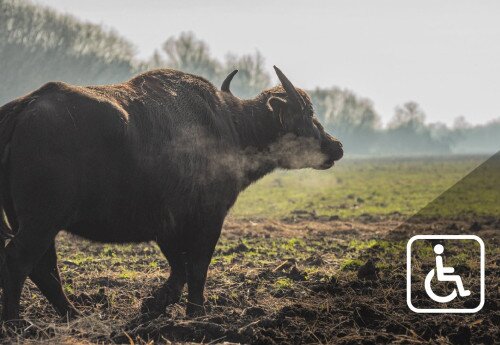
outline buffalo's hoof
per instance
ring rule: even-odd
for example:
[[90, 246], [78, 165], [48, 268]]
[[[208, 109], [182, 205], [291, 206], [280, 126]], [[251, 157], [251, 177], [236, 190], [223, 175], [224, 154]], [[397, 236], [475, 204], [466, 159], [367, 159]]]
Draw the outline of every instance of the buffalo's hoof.
[[24, 329], [33, 327], [33, 323], [27, 320], [21, 319], [16, 319], [14, 320], [10, 320], [2, 322], [2, 327], [3, 329], [16, 330], [22, 330]]
[[168, 286], [162, 286], [149, 297], [145, 298], [142, 303], [141, 308], [141, 313], [146, 314], [144, 313], [160, 314], [164, 313], [167, 306], [179, 302], [181, 294], [181, 292], [173, 289]]
[[74, 320], [84, 315], [74, 308], [71, 309], [67, 309], [69, 310], [65, 312], [67, 313], [63, 313], [60, 319], [61, 324], [62, 323], [66, 323], [70, 321]]
[[206, 313], [204, 306], [188, 302], [186, 309], [186, 315], [189, 317], [197, 317], [205, 315]]
[[141, 313], [144, 314], [159, 314], [163, 313], [166, 307], [162, 301], [158, 301], [158, 299], [154, 297], [148, 297], [143, 300], [141, 306]]

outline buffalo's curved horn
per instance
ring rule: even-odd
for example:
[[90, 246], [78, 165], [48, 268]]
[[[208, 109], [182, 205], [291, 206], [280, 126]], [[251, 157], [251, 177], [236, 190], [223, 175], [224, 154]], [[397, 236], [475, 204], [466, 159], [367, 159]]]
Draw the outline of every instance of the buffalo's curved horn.
[[305, 105], [303, 98], [301, 96], [293, 85], [280, 69], [275, 66], [273, 66], [274, 69], [279, 79], [289, 98], [292, 103], [293, 101], [293, 105], [299, 107], [297, 108], [301, 110], [304, 109]]
[[230, 84], [233, 78], [236, 74], [238, 71], [239, 70], [234, 70], [227, 76], [223, 82], [221, 87], [221, 91], [226, 92], [231, 94], [230, 88]]

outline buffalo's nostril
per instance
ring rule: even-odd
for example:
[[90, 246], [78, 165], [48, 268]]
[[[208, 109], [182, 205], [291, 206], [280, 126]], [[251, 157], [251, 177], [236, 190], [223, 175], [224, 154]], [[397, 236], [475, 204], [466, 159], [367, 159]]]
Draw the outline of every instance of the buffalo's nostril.
[[342, 144], [338, 141], [326, 141], [322, 143], [322, 150], [328, 157], [328, 161], [335, 161], [340, 160], [343, 156], [343, 151]]

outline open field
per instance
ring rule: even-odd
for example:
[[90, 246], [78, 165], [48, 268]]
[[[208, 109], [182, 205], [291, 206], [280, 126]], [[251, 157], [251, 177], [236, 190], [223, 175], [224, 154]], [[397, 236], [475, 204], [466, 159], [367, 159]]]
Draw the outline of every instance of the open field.
[[[165, 280], [169, 267], [156, 246], [149, 244], [120, 246], [95, 244], [61, 232], [57, 240], [61, 271], [67, 292], [84, 316], [72, 322], [60, 322], [52, 309], [31, 282], [25, 287], [22, 300], [22, 315], [33, 324], [9, 335], [8, 342], [138, 343], [178, 341], [214, 343], [227, 341], [260, 344], [339, 343], [348, 344], [397, 343], [416, 344], [432, 342], [460, 344], [497, 342], [500, 338], [500, 292], [498, 288], [500, 281], [500, 214], [497, 207], [486, 206], [472, 219], [443, 219], [410, 223], [404, 221], [488, 158], [472, 156], [442, 159], [346, 160], [329, 172], [304, 171], [274, 174], [248, 189], [240, 199], [226, 222], [210, 268], [206, 291], [207, 315], [194, 319], [185, 318], [185, 301], [169, 307], [165, 315], [155, 318], [140, 314], [140, 301]], [[486, 244], [486, 304], [481, 312], [469, 315], [413, 314], [406, 305], [406, 242], [414, 233], [436, 232], [478, 234]], [[478, 264], [465, 255], [452, 262], [468, 284]], [[478, 302], [477, 290], [469, 301], [458, 300], [458, 305]], [[432, 253], [432, 246], [419, 248], [421, 255]], [[428, 262], [421, 265], [424, 272], [428, 267]]]
[[347, 159], [339, 162], [332, 170], [322, 171], [305, 170], [297, 171], [280, 171], [270, 175], [249, 188], [241, 195], [232, 211], [233, 217], [274, 218], [284, 218], [299, 213], [313, 213], [321, 217], [339, 216], [341, 218], [357, 217], [363, 214], [378, 215], [378, 216], [396, 214], [407, 216], [413, 214], [450, 187], [487, 159], [487, 156], [459, 156], [446, 158], [439, 157], [421, 158]]
[[[233, 217], [262, 218], [287, 218], [307, 214], [326, 219], [337, 216], [344, 219], [364, 215], [378, 216], [397, 215], [408, 216], [413, 214], [456, 183], [486, 160], [489, 156], [456, 156], [452, 157], [361, 159], [341, 160], [332, 170], [322, 171], [305, 170], [297, 171], [281, 171], [270, 175], [249, 188], [241, 195], [232, 211]], [[489, 188], [474, 191], [484, 197], [485, 193], [490, 193]], [[492, 210], [488, 208], [486, 215], [491, 214]]]

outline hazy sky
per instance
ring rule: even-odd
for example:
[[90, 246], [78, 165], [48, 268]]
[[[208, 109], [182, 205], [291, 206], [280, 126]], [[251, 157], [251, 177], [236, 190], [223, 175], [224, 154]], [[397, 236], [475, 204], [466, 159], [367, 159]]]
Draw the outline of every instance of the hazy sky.
[[335, 86], [351, 89], [359, 95], [370, 98], [385, 122], [392, 116], [395, 106], [410, 100], [417, 101], [427, 114], [428, 121], [452, 123], [455, 116], [464, 115], [471, 123], [479, 123], [500, 117], [500, 1], [493, 0], [451, 1], [426, 0], [412, 1], [395, 0], [299, 1], [292, 0], [280, 1], [191, 0], [185, 1], [157, 0], [35, 0], [42, 3], [89, 21], [114, 28], [137, 46], [139, 57], [147, 57], [169, 37], [189, 30], [208, 43], [214, 56], [223, 58], [228, 51], [240, 54], [253, 52], [257, 49], [264, 55], [269, 69], [276, 63], [297, 86], [305, 88]]

